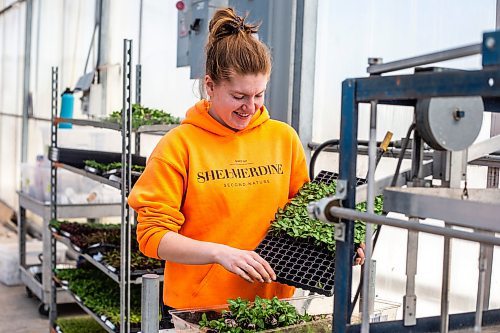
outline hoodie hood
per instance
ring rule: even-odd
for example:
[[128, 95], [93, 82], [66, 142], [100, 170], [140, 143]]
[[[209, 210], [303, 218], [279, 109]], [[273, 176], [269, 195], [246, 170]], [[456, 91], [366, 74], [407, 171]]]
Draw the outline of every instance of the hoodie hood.
[[252, 130], [254, 128], [259, 126], [271, 118], [267, 110], [264, 105], [253, 115], [249, 124], [245, 129], [238, 131], [229, 128], [221, 124], [211, 116], [208, 112], [210, 108], [210, 102], [204, 99], [202, 99], [187, 111], [185, 119], [180, 124], [190, 124], [203, 129], [214, 134], [221, 136], [228, 136]]

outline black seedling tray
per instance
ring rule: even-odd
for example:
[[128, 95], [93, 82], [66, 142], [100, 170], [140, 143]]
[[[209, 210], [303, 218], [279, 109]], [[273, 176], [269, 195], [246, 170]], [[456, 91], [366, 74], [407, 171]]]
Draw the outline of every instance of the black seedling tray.
[[272, 236], [268, 235], [259, 245], [256, 252], [268, 262], [276, 273], [278, 282], [319, 293], [328, 296], [333, 296], [333, 278], [335, 270], [334, 259], [333, 253], [328, 250], [312, 244], [302, 239], [296, 239], [286, 236]]
[[[268, 234], [255, 250], [262, 258], [269, 262], [276, 274], [278, 282], [297, 287], [324, 295], [329, 296], [333, 296], [335, 267], [334, 260], [334, 255], [330, 250], [311, 243], [305, 239], [293, 238], [287, 235], [272, 235]], [[322, 170], [315, 178], [312, 182], [321, 182], [329, 184], [338, 179], [338, 174], [328, 171]], [[365, 179], [357, 178], [357, 187], [366, 183]], [[356, 250], [353, 254], [353, 261], [356, 256]]]
[[[51, 161], [63, 163], [80, 169], [85, 169], [85, 160], [94, 160], [99, 163], [108, 164], [114, 162], [121, 162], [122, 153], [109, 152], [90, 150], [85, 150], [65, 148], [61, 148], [57, 148], [57, 153], [53, 153], [52, 148], [49, 154]], [[146, 158], [142, 156], [136, 155], [132, 155], [132, 164], [143, 166], [145, 166], [146, 162]], [[92, 172], [87, 169], [89, 172]]]
[[[314, 179], [313, 182], [320, 183], [318, 182], [324, 183], [328, 185], [330, 185], [332, 182], [337, 180], [340, 174], [329, 171], [322, 170]], [[366, 179], [358, 178], [356, 178], [356, 186], [360, 186], [365, 184], [367, 183]]]

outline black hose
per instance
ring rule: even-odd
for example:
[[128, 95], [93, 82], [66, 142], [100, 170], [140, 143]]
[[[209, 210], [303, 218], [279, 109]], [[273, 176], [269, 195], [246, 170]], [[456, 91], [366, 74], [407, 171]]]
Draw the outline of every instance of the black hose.
[[314, 178], [314, 173], [315, 163], [318, 156], [321, 152], [324, 149], [329, 146], [334, 145], [338, 145], [340, 141], [341, 140], [336, 139], [333, 139], [326, 141], [319, 145], [315, 150], [312, 156], [311, 157], [309, 168], [309, 176], [312, 181]]
[[397, 183], [397, 178], [398, 178], [402, 162], [405, 152], [407, 148], [411, 133], [416, 127], [416, 123], [412, 123], [408, 129], [405, 139], [402, 146], [398, 160], [398, 163], [391, 183], [391, 187], [394, 187]]

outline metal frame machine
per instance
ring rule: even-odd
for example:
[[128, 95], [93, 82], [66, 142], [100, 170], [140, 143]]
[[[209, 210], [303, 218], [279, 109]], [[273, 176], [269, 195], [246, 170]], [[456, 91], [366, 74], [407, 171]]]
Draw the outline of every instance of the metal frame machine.
[[[481, 327], [500, 323], [500, 310], [488, 310], [494, 244], [500, 246], [500, 238], [494, 234], [500, 233], [500, 188], [472, 189], [467, 187], [467, 164], [480, 159], [498, 167], [500, 159], [492, 153], [500, 151], [500, 135], [475, 144], [482, 125], [483, 112], [500, 112], [500, 31], [484, 33], [482, 43], [383, 64], [373, 58], [368, 69], [369, 77], [344, 80], [342, 88], [339, 177], [336, 195], [311, 204], [309, 210], [311, 216], [336, 225], [336, 245], [333, 331], [337, 333], [352, 332], [445, 332], [471, 326], [475, 332], [481, 332]], [[406, 294], [403, 298], [403, 320], [369, 324], [369, 300], [364, 298], [362, 304], [363, 319], [361, 325], [350, 325], [350, 318], [353, 307], [351, 296], [354, 223], [357, 219], [367, 222], [366, 254], [367, 262], [364, 268], [363, 291], [369, 296], [370, 265], [373, 243], [373, 225], [388, 225], [408, 230]], [[401, 171], [399, 162], [394, 176], [375, 181], [374, 176], [377, 157], [376, 124], [377, 106], [383, 104], [413, 106], [415, 120], [408, 131], [407, 140], [414, 131], [411, 147], [411, 169]], [[415, 294], [415, 276], [417, 268], [418, 238], [420, 231], [444, 236], [443, 271], [441, 301], [441, 315], [436, 317], [417, 318], [415, 314], [417, 298]], [[476, 312], [448, 315], [448, 294], [450, 279], [450, 241], [453, 237], [480, 243]], [[371, 104], [370, 121], [369, 160], [367, 185], [356, 188], [356, 163], [358, 152], [358, 106], [361, 102]], [[482, 69], [469, 71], [419, 66], [476, 54], [482, 54]], [[408, 219], [401, 219], [373, 214], [374, 199], [377, 194], [384, 194], [384, 211], [403, 213]], [[415, 73], [404, 75], [381, 75], [390, 72], [415, 66]], [[358, 212], [354, 209], [356, 202], [366, 201], [367, 213]], [[433, 148], [432, 160], [424, 160], [424, 146]], [[442, 221], [441, 225], [424, 223], [426, 217]]]

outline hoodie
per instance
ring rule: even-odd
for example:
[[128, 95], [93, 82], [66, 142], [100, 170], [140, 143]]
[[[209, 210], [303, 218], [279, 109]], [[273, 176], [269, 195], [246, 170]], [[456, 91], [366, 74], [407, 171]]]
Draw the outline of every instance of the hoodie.
[[[265, 236], [278, 208], [284, 206], [308, 179], [306, 160], [302, 145], [295, 131], [285, 123], [270, 119], [268, 111], [263, 105], [254, 115], [246, 129], [235, 131], [222, 125], [209, 115], [210, 102], [202, 100], [189, 109], [181, 125], [168, 132], [157, 145], [148, 160], [145, 170], [134, 186], [128, 198], [129, 205], [137, 212], [137, 237], [140, 249], [146, 256], [158, 258], [158, 247], [161, 239], [168, 232], [176, 232], [193, 239], [224, 244], [243, 250], [254, 250]], [[227, 303], [227, 299], [239, 297], [252, 300], [257, 296], [265, 298], [276, 296], [280, 298], [292, 297], [294, 288], [277, 283], [249, 283], [217, 264], [199, 265], [186, 265], [166, 261], [165, 267], [163, 299], [165, 304], [174, 308], [206, 307]]]

